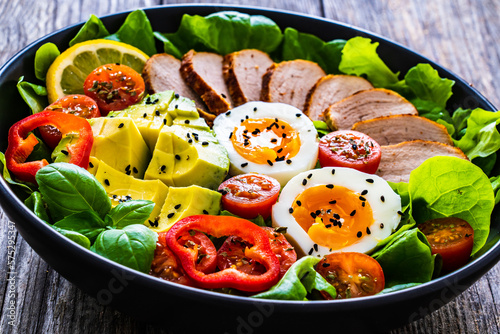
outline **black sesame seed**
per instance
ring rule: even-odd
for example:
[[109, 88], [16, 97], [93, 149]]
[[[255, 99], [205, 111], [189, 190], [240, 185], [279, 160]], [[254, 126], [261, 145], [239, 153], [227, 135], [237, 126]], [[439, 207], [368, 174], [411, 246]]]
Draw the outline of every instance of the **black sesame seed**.
[[308, 173], [307, 179], [311, 179], [311, 178], [313, 175], [311, 172], [309, 175]]
[[187, 139], [188, 138], [192, 137], [190, 135], [190, 133], [187, 133], [186, 137], [187, 135]]
[[326, 228], [330, 228], [332, 225], [333, 224], [329, 224], [325, 225]]
[[158, 110], [155, 111], [156, 116], [160, 116], [160, 111]]
[[272, 140], [271, 138], [271, 143], [276, 143], [277, 141], [276, 137], [275, 139], [274, 137]]
[[325, 267], [325, 268], [330, 266], [330, 264], [326, 262], [322, 263], [322, 266]]
[[189, 139], [188, 142], [190, 144], [194, 141], [191, 139]]
[[321, 209], [320, 211], [319, 209], [315, 211], [316, 216], [319, 216], [321, 213]]
[[240, 123], [243, 123], [244, 121], [244, 119], [240, 119]]
[[308, 255], [312, 255], [312, 254], [314, 250], [315, 249], [311, 248], [308, 253]]
[[229, 139], [231, 139], [233, 134], [233, 132], [230, 132]]
[[313, 219], [317, 218], [316, 217], [316, 214], [313, 212], [310, 213], [310, 214]]
[[332, 169], [331, 174], [334, 175], [335, 173], [335, 169]]
[[316, 244], [313, 245], [315, 251], [318, 252], [318, 245]]
[[92, 162], [89, 162], [89, 166], [90, 168], [94, 168], [94, 164], [93, 166]]
[[329, 189], [333, 189], [334, 187], [334, 185], [332, 184], [328, 184], [325, 186]]
[[104, 182], [108, 187], [110, 184], [109, 180], [107, 179], [105, 179]]
[[283, 148], [281, 148], [277, 150], [277, 152], [278, 154], [282, 152], [283, 150]]
[[257, 111], [257, 107], [254, 107], [253, 111], [256, 112]]
[[291, 215], [294, 211], [292, 207], [289, 208], [289, 212]]
[[223, 93], [221, 93], [221, 96], [224, 98], [226, 98], [226, 95]]
[[356, 210], [353, 210], [350, 214], [351, 217], [355, 215], [356, 214]]
[[175, 159], [179, 160], [182, 158], [178, 155], [175, 155]]
[[307, 179], [303, 179], [302, 184], [303, 185], [305, 186], [307, 183]]
[[133, 172], [137, 174], [138, 173], [138, 169], [135, 167], [133, 167]]
[[359, 199], [362, 201], [366, 201], [366, 198], [362, 197], [364, 196], [359, 196]]
[[335, 200], [333, 200], [328, 203], [330, 204], [336, 204], [337, 201]]
[[362, 207], [365, 207], [366, 202], [362, 202], [361, 206], [362, 204]]
[[287, 160], [286, 161], [287, 164], [291, 164], [292, 162], [293, 161], [289, 159]]
[[148, 221], [151, 227], [155, 227], [155, 223], [153, 221], [149, 220]]
[[126, 175], [130, 175], [131, 174], [131, 170], [127, 170], [129, 171], [126, 171]]
[[271, 160], [267, 160], [267, 163], [271, 166], [273, 166], [273, 162]]
[[203, 141], [202, 144], [202, 146], [206, 146], [210, 144], [206, 141]]
[[228, 111], [224, 114], [227, 116], [229, 116], [231, 113], [231, 111]]
[[122, 128], [124, 125], [124, 123], [120, 123], [118, 126], [118, 128]]
[[176, 213], [169, 213], [167, 216], [168, 219], [172, 218], [175, 214]]
[[381, 230], [382, 229], [384, 228], [384, 224], [382, 222], [380, 225]]
[[166, 165], [162, 165], [160, 169], [161, 169], [162, 172], [165, 171], [166, 167]]
[[163, 124], [166, 125], [167, 125], [167, 120], [165, 119], [163, 119]]
[[186, 124], [190, 124], [190, 120], [185, 120], [184, 123]]
[[382, 196], [380, 198], [382, 202], [385, 202], [385, 198], [386, 197]]
[[282, 133], [282, 138], [286, 138], [286, 133]]
[[374, 180], [372, 179], [366, 179], [366, 182], [370, 183], [374, 183]]
[[127, 164], [127, 168], [126, 166], [125, 171], [129, 171], [131, 167], [130, 163], [128, 166]]
[[299, 200], [297, 200], [296, 203], [298, 206], [301, 206], [301, 201]]
[[178, 109], [178, 105], [175, 105], [175, 109]]
[[369, 228], [369, 227], [366, 228], [366, 232], [369, 236], [371, 233], [371, 232]]
[[362, 194], [363, 196], [367, 194], [368, 192], [368, 190], [364, 190], [361, 192], [361, 196]]
[[117, 198], [117, 195], [114, 195], [112, 196], [114, 200], [115, 199]]
[[178, 210], [181, 206], [181, 204], [178, 204], [174, 206], [174, 209]]
[[333, 217], [336, 219], [340, 219], [340, 215], [336, 213], [332, 215], [334, 216]]
[[244, 163], [242, 163], [241, 166], [243, 168], [247, 166], [249, 164], [246, 162]]
[[249, 116], [247, 115], [246, 114], [245, 119], [249, 119]]
[[362, 234], [362, 232], [360, 231], [357, 232], [357, 237], [360, 238], [361, 238]]
[[204, 209], [203, 212], [203, 214], [207, 215], [208, 214], [209, 214], [207, 210]]
[[298, 113], [297, 112], [296, 117], [301, 117], [302, 114]]
[[179, 98], [179, 94], [175, 93], [177, 94], [174, 94], [174, 98], [177, 99]]

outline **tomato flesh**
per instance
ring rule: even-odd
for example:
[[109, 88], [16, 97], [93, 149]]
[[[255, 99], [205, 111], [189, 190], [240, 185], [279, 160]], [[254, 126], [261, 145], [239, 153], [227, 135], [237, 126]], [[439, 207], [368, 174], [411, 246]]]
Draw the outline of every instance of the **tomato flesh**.
[[[266, 268], [258, 262], [245, 256], [245, 248], [253, 246], [252, 245], [235, 236], [229, 236], [218, 251], [217, 254], [217, 265], [220, 270], [222, 270], [233, 267], [249, 275], [260, 275], [266, 272]], [[268, 227], [263, 227], [270, 239], [271, 249], [276, 255], [280, 263], [280, 278], [285, 274], [292, 264], [296, 262], [297, 256], [295, 251], [283, 234], [275, 231], [275, 229]]]
[[447, 271], [451, 271], [457, 269], [466, 264], [471, 254], [473, 246], [474, 231], [468, 222], [462, 219], [454, 217], [448, 217], [444, 218], [439, 218], [430, 220], [417, 226], [426, 236], [431, 246], [431, 250], [432, 254], [439, 254], [442, 256], [443, 264], [442, 270]]
[[271, 214], [271, 210], [274, 203], [276, 203], [280, 189], [280, 183], [275, 179], [266, 175], [254, 174], [244, 174], [233, 177], [227, 180], [220, 185], [218, 189], [222, 194], [222, 207], [230, 212], [243, 218], [251, 219], [260, 215], [266, 220]]
[[[317, 264], [316, 270], [331, 284], [335, 287], [338, 299], [352, 298], [373, 295], [383, 290], [385, 285], [385, 279], [383, 271], [379, 263], [374, 259], [366, 254], [353, 252], [346, 252], [342, 253], [333, 253], [326, 256]], [[328, 293], [322, 292], [324, 299], [332, 299]]]
[[141, 75], [131, 68], [125, 65], [115, 64], [106, 64], [94, 69], [87, 77], [84, 83], [84, 93], [96, 101], [103, 115], [107, 115], [111, 111], [118, 110], [122, 110], [136, 103], [141, 100], [145, 90], [145, 85]]
[[[84, 95], [76, 94], [74, 95], [68, 95], [59, 99], [45, 108], [44, 111], [55, 111], [70, 114], [88, 119], [102, 116], [101, 115], [97, 103], [92, 99]], [[62, 136], [60, 131], [52, 126], [48, 125], [39, 127], [38, 129], [43, 140], [50, 148], [54, 149], [60, 141]]]
[[355, 169], [367, 173], [373, 174], [376, 172], [381, 160], [381, 149], [379, 144], [369, 136], [360, 132], [349, 130], [340, 130], [328, 134], [322, 137], [319, 144], [319, 150], [318, 159], [322, 167], [346, 167]]

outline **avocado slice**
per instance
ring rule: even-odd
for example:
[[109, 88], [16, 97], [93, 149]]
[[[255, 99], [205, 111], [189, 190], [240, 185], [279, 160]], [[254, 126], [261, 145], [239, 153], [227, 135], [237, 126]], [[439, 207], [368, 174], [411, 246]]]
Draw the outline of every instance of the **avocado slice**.
[[94, 143], [90, 155], [95, 157], [121, 172], [137, 178], [142, 178], [151, 158], [151, 154], [138, 129], [132, 119], [123, 117], [111, 118], [102, 117], [98, 118], [88, 119], [93, 131], [94, 139]]
[[125, 174], [113, 168], [102, 161], [92, 158], [98, 162], [93, 164], [98, 166], [95, 176], [98, 181], [102, 184], [111, 201], [113, 207], [124, 201], [143, 199], [144, 200], [150, 200], [154, 202], [155, 206], [149, 218], [145, 223], [151, 226], [156, 226], [160, 212], [169, 191], [168, 187], [159, 180], [140, 180]]
[[165, 127], [161, 130], [153, 156], [145, 174], [145, 179], [161, 179], [167, 186], [184, 187], [195, 185], [211, 189], [216, 189], [226, 176], [229, 168], [229, 160], [226, 149], [222, 146], [211, 132], [187, 126], [174, 125], [169, 127]]
[[220, 209], [220, 203], [222, 195], [218, 192], [194, 185], [187, 187], [170, 187], [167, 197], [159, 215], [158, 226], [154, 227], [150, 227], [153, 231], [160, 232], [167, 231], [176, 222], [186, 217], [194, 215], [207, 214], [215, 215], [219, 213]]

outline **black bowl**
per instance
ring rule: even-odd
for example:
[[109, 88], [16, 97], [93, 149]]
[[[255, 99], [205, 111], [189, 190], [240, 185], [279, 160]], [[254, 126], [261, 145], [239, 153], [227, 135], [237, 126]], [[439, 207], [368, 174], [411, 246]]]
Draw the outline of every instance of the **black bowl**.
[[[466, 289], [496, 264], [500, 256], [498, 237], [500, 233], [500, 216], [496, 211], [493, 215], [488, 243], [475, 259], [459, 270], [419, 286], [389, 294], [357, 299], [329, 301], [277, 301], [259, 300], [195, 289], [167, 282], [132, 270], [92, 253], [59, 234], [36, 217], [23, 203], [4, 180], [0, 178], [0, 203], [11, 220], [15, 222], [22, 236], [41, 257], [63, 276], [89, 294], [96, 297], [99, 303], [111, 306], [144, 321], [158, 322], [180, 332], [209, 329], [214, 332], [251, 333], [273, 328], [294, 332], [303, 327], [308, 330], [323, 328], [326, 322], [341, 331], [367, 332], [384, 331], [397, 327], [418, 319], [444, 305]], [[269, 17], [282, 27], [293, 27], [300, 31], [314, 34], [326, 41], [339, 38], [347, 39], [359, 35], [368, 37], [380, 43], [378, 52], [393, 70], [404, 73], [417, 63], [429, 63], [444, 77], [454, 80], [453, 95], [448, 104], [450, 110], [461, 107], [495, 110], [491, 103], [463, 80], [440, 66], [402, 46], [374, 34], [329, 20], [289, 12], [236, 6], [177, 5], [145, 9], [155, 31], [172, 32], [176, 30], [184, 13], [204, 15], [223, 10], [236, 10], [250, 14], [259, 14]], [[0, 150], [4, 152], [7, 145], [7, 133], [11, 124], [29, 115], [29, 111], [16, 90], [16, 82], [23, 74], [28, 82], [35, 82], [33, 63], [35, 53], [39, 46], [47, 42], [53, 42], [61, 49], [65, 49], [82, 24], [77, 24], [55, 32], [33, 43], [14, 56], [0, 69]], [[110, 31], [115, 31], [124, 20], [128, 13], [124, 12], [107, 16], [102, 19]]]

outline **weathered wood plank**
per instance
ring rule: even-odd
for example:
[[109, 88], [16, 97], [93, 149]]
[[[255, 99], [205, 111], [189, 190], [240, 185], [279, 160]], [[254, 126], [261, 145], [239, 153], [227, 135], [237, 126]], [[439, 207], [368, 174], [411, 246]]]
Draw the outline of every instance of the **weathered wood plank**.
[[[500, 107], [500, 99], [495, 93], [499, 91], [500, 73], [496, 70], [500, 56], [500, 25], [496, 22], [500, 4], [496, 0], [472, 2], [463, 0], [453, 3], [430, 1], [411, 1], [393, 0], [382, 2], [357, 0], [341, 1], [288, 1], [284, 0], [268, 1], [218, 1], [217, 2], [284, 9], [331, 18], [381, 34], [409, 47], [450, 69], [470, 82], [496, 105]], [[20, 236], [16, 236], [15, 268], [16, 318], [14, 327], [8, 324], [9, 283], [8, 257], [2, 253], [0, 257], [0, 333], [7, 333], [167, 333], [167, 331], [139, 322], [110, 308], [99, 305], [93, 297], [85, 295], [77, 288], [60, 276], [38, 257]], [[102, 1], [98, 2], [86, 0], [72, 1], [16, 1], [0, 0], [0, 36], [0, 60], [2, 64], [16, 52], [39, 37], [68, 25], [84, 20], [92, 13], [98, 16], [129, 9], [159, 4], [161, 1]], [[455, 300], [428, 316], [393, 333], [498, 333], [500, 294], [500, 265], [496, 265], [488, 274]], [[0, 210], [0, 249], [7, 250], [9, 222]], [[186, 1], [166, 1], [166, 3], [183, 3]], [[201, 3], [215, 3], [206, 0]]]

